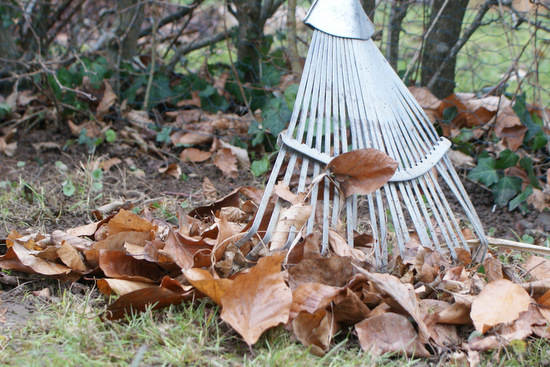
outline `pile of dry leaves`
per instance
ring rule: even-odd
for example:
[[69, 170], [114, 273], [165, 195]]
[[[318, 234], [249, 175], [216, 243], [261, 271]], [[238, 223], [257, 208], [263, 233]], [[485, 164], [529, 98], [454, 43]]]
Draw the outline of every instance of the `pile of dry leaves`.
[[[0, 259], [0, 267], [72, 281], [82, 278], [95, 279], [102, 293], [120, 295], [101, 317], [114, 320], [152, 305], [156, 308], [207, 297], [221, 307], [221, 317], [252, 346], [267, 329], [282, 324], [314, 353], [320, 355], [327, 352], [336, 333], [350, 329], [356, 334], [363, 349], [376, 354], [395, 352], [418, 357], [437, 355], [475, 365], [481, 351], [498, 348], [531, 335], [548, 338], [547, 323], [550, 319], [550, 260], [533, 255], [521, 268], [504, 266], [496, 256], [489, 253], [482, 264], [472, 264], [470, 255], [466, 250], [458, 251], [460, 260], [452, 262], [441, 254], [410, 241], [404, 254], [395, 249], [386, 267], [377, 270], [370, 247], [351, 248], [335, 229], [330, 232], [330, 247], [327, 254], [320, 254], [318, 233], [305, 236], [287, 251], [280, 251], [275, 240], [262, 252], [259, 259], [248, 259], [247, 254], [259, 243], [257, 239], [237, 248], [236, 243], [248, 227], [262, 195], [261, 190], [243, 187], [208, 206], [197, 208], [188, 213], [177, 212], [179, 223], [175, 226], [154, 218], [146, 209], [138, 215], [124, 208], [96, 223], [63, 231], [55, 231], [49, 236], [38, 234], [25, 236], [12, 232], [7, 239], [8, 250]], [[394, 161], [380, 157], [386, 164], [355, 172], [353, 177], [334, 160], [331, 164], [332, 176], [352, 193], [374, 191], [392, 176], [396, 166]], [[289, 232], [290, 226], [302, 228], [311, 212], [286, 186], [279, 184], [273, 192], [282, 199], [291, 202], [296, 214], [293, 221], [281, 221]]]

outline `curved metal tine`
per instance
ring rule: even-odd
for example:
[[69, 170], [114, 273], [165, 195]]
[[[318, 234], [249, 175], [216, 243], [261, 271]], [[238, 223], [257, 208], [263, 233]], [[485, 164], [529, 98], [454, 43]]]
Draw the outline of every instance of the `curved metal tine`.
[[[299, 117], [300, 121], [298, 129], [303, 131], [305, 123], [307, 116], [315, 72], [314, 67], [314, 61], [318, 61], [319, 47], [316, 46], [320, 40], [317, 32], [314, 32], [306, 60], [293, 111], [287, 131], [287, 135], [292, 137]], [[249, 241], [257, 232], [261, 223], [263, 215], [266, 209], [286, 154], [286, 149], [283, 145], [279, 151], [277, 158], [265, 188], [262, 200], [257, 210], [255, 219], [252, 225], [248, 231], [236, 244], [237, 247], [241, 247], [245, 243]], [[271, 218], [266, 234], [263, 238], [264, 242], [269, 240], [280, 210], [280, 200], [278, 200]], [[295, 154], [290, 156], [284, 181], [288, 183], [294, 167], [297, 158]]]
[[[318, 100], [317, 113], [316, 117], [310, 117], [310, 125], [311, 137], [308, 130], [308, 141], [312, 142], [307, 144], [310, 148], [313, 143], [313, 139], [315, 136], [315, 149], [320, 152], [322, 151], [322, 139], [324, 123], [326, 116], [328, 74], [326, 70], [330, 67], [331, 59], [331, 50], [333, 37], [329, 35], [325, 35], [326, 39], [322, 55], [321, 70], [319, 77], [320, 81], [320, 87]], [[312, 208], [312, 213], [307, 222], [307, 233], [313, 232], [313, 228], [315, 223], [318, 194], [320, 183], [311, 188], [310, 201]], [[313, 161], [313, 178], [317, 177], [320, 173], [321, 169], [319, 161]], [[322, 248], [326, 249], [328, 244], [328, 231], [322, 233]]]
[[444, 179], [448, 184], [453, 193], [459, 201], [478, 236], [486, 240], [484, 230], [481, 224], [481, 222], [471, 201], [449, 159], [448, 156], [444, 156], [443, 162], [447, 168]]
[[[336, 42], [332, 50], [333, 52], [332, 58], [333, 60], [331, 74], [332, 72], [332, 87], [333, 91], [332, 96], [333, 100], [332, 103], [333, 107], [332, 118], [333, 129], [332, 131], [334, 136], [332, 148], [333, 148], [332, 156], [338, 156], [341, 152], [341, 143], [340, 138], [343, 146], [347, 141], [344, 133], [342, 137], [340, 135], [340, 130], [343, 124], [345, 132], [345, 111], [341, 107], [345, 105], [341, 101], [343, 98], [343, 93], [340, 87], [342, 81], [337, 72], [342, 69], [342, 60], [340, 56], [340, 42]], [[340, 195], [337, 187], [334, 184], [333, 193], [333, 203], [331, 219], [331, 224], [334, 228], [337, 226], [341, 211], [340, 204]], [[327, 145], [326, 151], [330, 154], [330, 146]]]
[[[381, 121], [384, 120], [379, 114], [379, 109], [383, 104], [378, 103], [378, 95], [374, 93], [371, 88], [366, 87], [375, 85], [372, 77], [376, 72], [369, 72], [369, 65], [361, 65], [360, 82], [360, 86], [357, 87], [361, 93], [361, 105], [364, 106], [362, 120], [367, 121], [366, 126], [363, 124], [365, 139], [369, 136], [373, 147], [379, 150], [388, 152], [389, 147], [384, 139], [381, 128]], [[399, 200], [398, 194], [394, 185], [384, 185], [387, 203], [391, 213], [399, 249], [404, 252], [404, 242], [409, 240], [409, 236], [406, 228], [406, 224]], [[367, 49], [375, 46], [371, 39], [363, 42], [355, 48], [355, 59], [370, 63], [377, 64], [368, 56]], [[385, 232], [386, 228], [385, 221], [385, 215], [380, 190], [377, 190], [377, 196], [379, 212], [379, 216], [381, 224], [381, 230]], [[383, 250], [387, 251], [387, 246], [383, 245]], [[383, 257], [387, 257], [386, 253]]]
[[[357, 137], [360, 143], [360, 147], [371, 147], [382, 151], [386, 151], [385, 145], [377, 128], [377, 122], [378, 118], [375, 107], [368, 95], [369, 85], [370, 81], [368, 77], [367, 65], [364, 63], [372, 61], [364, 58], [361, 52], [369, 41], [351, 40], [352, 46], [345, 54], [350, 55], [350, 60], [356, 63], [349, 66], [356, 72], [349, 82], [349, 86], [355, 98], [352, 111], [357, 115], [353, 122]], [[384, 263], [387, 259], [386, 228], [386, 215], [383, 202], [381, 190], [377, 190], [374, 194], [376, 198], [376, 205], [374, 205], [373, 195], [369, 195], [369, 207], [371, 215], [371, 221], [374, 229], [378, 223], [380, 232], [381, 250], [379, 254], [375, 252], [376, 256], [380, 255], [379, 262]], [[391, 199], [392, 195], [391, 190], [388, 186], [384, 186], [384, 190], [389, 206], [390, 212], [393, 218], [404, 218], [399, 213], [398, 205]], [[397, 230], [400, 232], [401, 228], [398, 223]]]

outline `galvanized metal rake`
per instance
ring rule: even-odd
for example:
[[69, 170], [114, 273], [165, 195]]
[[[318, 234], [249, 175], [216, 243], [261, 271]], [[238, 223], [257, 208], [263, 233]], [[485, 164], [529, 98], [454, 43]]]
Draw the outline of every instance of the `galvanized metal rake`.
[[[281, 174], [287, 185], [295, 173], [299, 176], [296, 192], [304, 192], [309, 181], [321, 173], [331, 158], [349, 150], [364, 148], [374, 148], [382, 151], [400, 163], [394, 177], [382, 188], [362, 199], [375, 242], [374, 253], [378, 264], [385, 264], [388, 254], [388, 218], [392, 224], [398, 248], [403, 252], [413, 229], [422, 245], [443, 252], [449, 251], [454, 259], [458, 247], [468, 248], [461, 226], [445, 196], [445, 186], [459, 202], [466, 219], [481, 243], [478, 259], [483, 257], [487, 242], [482, 225], [468, 196], [446, 153], [451, 143], [438, 135], [422, 109], [371, 39], [375, 28], [364, 12], [358, 0], [316, 0], [304, 21], [314, 30], [292, 116], [287, 130], [279, 139], [280, 149], [254, 221], [248, 231], [236, 245], [242, 245], [257, 235], [275, 185]], [[319, 185], [314, 186], [310, 195], [310, 203], [314, 209], [306, 227], [307, 234], [317, 229], [322, 232], [323, 251], [327, 250], [329, 229], [345, 221], [348, 244], [353, 245], [354, 232], [358, 229], [358, 209], [361, 204], [356, 195], [346, 199], [344, 211], [339, 209], [340, 191], [327, 179]], [[269, 242], [275, 228], [283, 203], [279, 198], [275, 204], [267, 229], [261, 232], [262, 241], [256, 248]], [[322, 210], [322, 219], [316, 223], [316, 211]]]

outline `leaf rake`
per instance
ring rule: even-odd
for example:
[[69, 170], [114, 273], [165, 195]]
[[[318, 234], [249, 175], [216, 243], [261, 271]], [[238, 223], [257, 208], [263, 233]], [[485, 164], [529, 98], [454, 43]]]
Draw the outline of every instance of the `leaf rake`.
[[[308, 184], [322, 173], [332, 158], [346, 152], [364, 148], [372, 148], [382, 151], [399, 163], [393, 177], [381, 188], [365, 196], [352, 195], [346, 198], [342, 210], [343, 195], [338, 185], [326, 177], [311, 187], [308, 196], [311, 213], [304, 227], [305, 233], [322, 232], [322, 249], [325, 253], [329, 245], [329, 230], [345, 222], [347, 242], [352, 246], [360, 225], [359, 216], [366, 217], [372, 231], [374, 255], [378, 266], [387, 263], [390, 230], [388, 224], [392, 225], [399, 251], [403, 253], [414, 232], [420, 244], [457, 257], [457, 248], [469, 249], [461, 225], [445, 196], [445, 185], [462, 208], [462, 213], [482, 245], [478, 247], [474, 260], [481, 261], [486, 252], [487, 242], [482, 225], [466, 192], [446, 153], [451, 144], [446, 138], [439, 137], [428, 117], [371, 39], [375, 29], [363, 10], [358, 0], [316, 0], [304, 20], [314, 30], [289, 127], [279, 138], [280, 149], [254, 220], [236, 246], [241, 246], [251, 240], [260, 238], [249, 256], [253, 257], [271, 240], [285, 201], [273, 194], [276, 182], [280, 180], [291, 187], [298, 177], [295, 193], [305, 193]], [[289, 227], [287, 246], [291, 245], [301, 228]]]

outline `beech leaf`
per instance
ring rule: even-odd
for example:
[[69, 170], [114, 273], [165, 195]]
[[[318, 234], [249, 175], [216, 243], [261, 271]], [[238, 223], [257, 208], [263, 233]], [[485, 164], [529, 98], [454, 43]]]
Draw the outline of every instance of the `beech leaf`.
[[340, 182], [340, 186], [346, 197], [355, 194], [369, 194], [377, 190], [390, 180], [398, 167], [398, 163], [386, 154], [376, 149], [368, 148], [370, 149], [359, 149], [344, 153], [336, 157], [327, 165], [327, 169], [332, 172], [336, 181]]
[[232, 326], [244, 339], [250, 345], [255, 344], [264, 331], [281, 323], [287, 323], [292, 302], [292, 294], [285, 282], [281, 270], [281, 263], [285, 257], [285, 253], [278, 253], [272, 256], [261, 258], [256, 266], [250, 269], [248, 273], [237, 277], [221, 299], [222, 307], [221, 318]]

